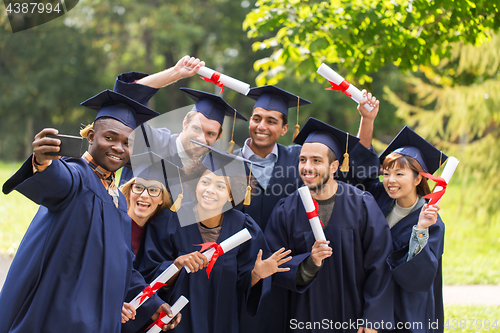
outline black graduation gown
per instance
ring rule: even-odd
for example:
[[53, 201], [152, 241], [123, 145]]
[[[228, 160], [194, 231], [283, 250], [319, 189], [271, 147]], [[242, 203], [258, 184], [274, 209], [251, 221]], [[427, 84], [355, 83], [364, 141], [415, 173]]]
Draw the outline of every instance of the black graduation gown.
[[[41, 206], [29, 227], [20, 245], [0, 294], [0, 332], [104, 332], [121, 332], [121, 311], [124, 300], [132, 298], [146, 286], [142, 276], [132, 268], [133, 254], [130, 247], [131, 221], [127, 214], [127, 202], [120, 194], [118, 210], [97, 175], [83, 159], [67, 159], [55, 160], [45, 171], [32, 175], [32, 157], [29, 157], [15, 175], [4, 184], [3, 191], [8, 193], [15, 189]], [[152, 313], [163, 303], [158, 297], [153, 297], [144, 304], [144, 311]]]
[[[296, 145], [287, 147], [277, 143], [278, 151], [278, 159], [275, 164], [272, 175], [267, 188], [265, 189], [256, 181], [253, 192], [250, 206], [240, 206], [239, 209], [248, 214], [258, 223], [262, 230], [265, 230], [270, 214], [279, 200], [291, 194], [298, 188], [303, 185], [298, 169], [299, 157], [302, 146]], [[261, 333], [276, 333], [285, 332], [285, 328], [287, 320], [285, 308], [288, 297], [288, 290], [277, 286], [273, 286], [270, 294], [264, 298], [257, 314], [251, 317], [247, 314], [244, 303], [240, 314], [240, 333], [252, 333], [257, 331]], [[249, 174], [249, 168], [245, 164], [247, 175]]]
[[308, 332], [331, 331], [357, 332], [356, 320], [364, 320], [363, 325], [370, 327], [367, 323], [377, 324], [393, 322], [393, 283], [385, 260], [392, 250], [389, 227], [371, 195], [339, 181], [337, 196], [330, 220], [324, 231], [327, 239], [333, 249], [333, 255], [325, 260], [315, 279], [308, 286], [298, 287], [295, 282], [296, 273], [300, 263], [309, 256], [315, 240], [302, 202], [297, 192], [280, 201], [273, 211], [265, 232], [271, 252], [283, 247], [292, 250], [293, 259], [285, 264], [292, 269], [288, 272], [273, 275], [273, 283], [292, 290], [289, 305], [289, 317], [288, 330], [301, 327], [299, 323], [317, 322], [316, 327], [304, 328]]
[[[409, 243], [413, 226], [418, 223], [420, 209], [412, 212], [396, 224], [391, 230], [394, 251], [387, 259], [395, 283], [395, 294], [394, 305], [396, 322], [407, 323], [416, 323], [408, 330], [399, 330], [414, 332], [443, 332], [444, 316], [442, 283], [442, 257], [444, 250], [444, 242], [445, 226], [439, 215], [436, 224], [429, 227], [429, 238], [428, 242], [421, 252], [407, 262]], [[361, 185], [373, 195], [385, 216], [389, 214], [395, 204], [395, 200], [389, 197], [383, 185], [377, 177], [360, 178]], [[374, 153], [362, 147], [358, 147], [356, 155], [359, 162], [358, 167], [369, 169], [378, 163], [378, 159]]]
[[[299, 157], [302, 146], [296, 145], [287, 147], [277, 143], [278, 151], [278, 159], [275, 164], [272, 175], [269, 181], [267, 188], [263, 189], [259, 183], [255, 182], [250, 205], [246, 206], [239, 206], [238, 209], [251, 216], [260, 227], [264, 231], [272, 211], [279, 200], [291, 194], [298, 188], [303, 185], [298, 169]], [[249, 166], [245, 164], [247, 175], [249, 174]]]
[[[224, 332], [233, 333], [238, 331], [238, 300], [244, 297], [250, 312], [255, 313], [263, 296], [269, 292], [271, 285], [271, 276], [261, 281], [251, 288], [251, 274], [259, 249], [263, 249], [263, 258], [268, 258], [269, 252], [263, 233], [255, 222], [247, 215], [233, 209], [224, 212], [222, 229], [217, 244], [247, 227], [253, 238], [219, 257], [208, 279], [204, 269], [195, 273], [189, 273], [182, 269], [174, 285], [169, 292], [166, 300], [171, 304], [182, 294], [191, 302], [182, 310], [182, 321], [173, 332], [219, 333]], [[177, 257], [201, 249], [193, 244], [203, 244], [199, 228], [196, 223], [181, 227], [176, 214], [166, 209], [151, 221], [146, 234], [144, 255], [139, 270], [151, 281], [164, 271]], [[180, 209], [187, 209], [187, 204]]]

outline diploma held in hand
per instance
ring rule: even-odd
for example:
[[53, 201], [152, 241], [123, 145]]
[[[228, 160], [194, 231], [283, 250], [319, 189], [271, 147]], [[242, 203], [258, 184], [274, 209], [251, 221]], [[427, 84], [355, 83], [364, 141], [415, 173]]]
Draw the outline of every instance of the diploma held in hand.
[[247, 95], [250, 89], [250, 85], [246, 83], [233, 78], [226, 75], [213, 70], [205, 66], [203, 66], [198, 70], [198, 74], [206, 79], [206, 81], [211, 82], [223, 88], [223, 86], [227, 87], [240, 93], [244, 95]]
[[150, 297], [159, 289], [165, 285], [167, 281], [171, 278], [177, 273], [178, 269], [174, 264], [172, 264], [164, 271], [150, 284], [133, 299], [130, 303], [136, 310]]
[[[245, 228], [227, 239], [220, 243], [217, 247], [221, 249], [222, 253], [220, 254], [226, 253], [231, 250], [249, 240], [252, 238], [250, 232]], [[212, 247], [201, 254], [206, 256], [208, 261], [212, 261], [212, 256], [216, 253], [216, 248]], [[189, 268], [185, 266], [186, 271], [189, 273], [191, 272]], [[210, 266], [206, 268], [208, 272], [208, 269]], [[203, 244], [198, 244], [201, 245]]]
[[[307, 186], [303, 186], [298, 189], [298, 191], [307, 214], [314, 213], [316, 209], [309, 189]], [[322, 228], [321, 223], [317, 214], [311, 214], [315, 217], [310, 217], [309, 220], [314, 236], [316, 240], [326, 240], [324, 232]], [[321, 246], [328, 246], [325, 244], [321, 244]]]
[[[329, 89], [342, 91], [345, 94], [350, 97], [359, 104], [363, 99], [363, 95], [361, 91], [353, 85], [351, 84], [336, 72], [324, 63], [322, 63], [318, 69], [317, 72], [331, 83], [333, 88], [327, 88]], [[367, 104], [363, 105], [368, 111], [372, 111], [374, 108]]]
[[149, 327], [147, 329], [147, 333], [157, 333], [162, 331], [163, 326], [168, 324], [189, 302], [189, 300], [183, 296], [181, 295], [175, 303], [171, 306], [171, 310], [173, 314], [172, 318], [168, 317], [165, 312], [161, 313], [159, 318]]
[[436, 182], [437, 183], [433, 193], [427, 195], [422, 198], [430, 198], [429, 205], [438, 204], [445, 192], [447, 184], [449, 184], [451, 178], [457, 167], [459, 163], [458, 159], [452, 156], [450, 156], [447, 160], [445, 167], [443, 170], [441, 177], [435, 177], [427, 173], [419, 173], [423, 176]]

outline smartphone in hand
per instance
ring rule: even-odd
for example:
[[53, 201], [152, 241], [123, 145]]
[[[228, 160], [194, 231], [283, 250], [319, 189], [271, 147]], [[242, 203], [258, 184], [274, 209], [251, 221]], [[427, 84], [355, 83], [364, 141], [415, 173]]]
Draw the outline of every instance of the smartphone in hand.
[[48, 152], [44, 153], [47, 155], [60, 156], [73, 157], [77, 158], [81, 157], [82, 153], [83, 143], [83, 138], [78, 136], [64, 135], [60, 134], [56, 135], [51, 134], [47, 134], [47, 137], [55, 138], [61, 141], [60, 147], [60, 151], [56, 152]]

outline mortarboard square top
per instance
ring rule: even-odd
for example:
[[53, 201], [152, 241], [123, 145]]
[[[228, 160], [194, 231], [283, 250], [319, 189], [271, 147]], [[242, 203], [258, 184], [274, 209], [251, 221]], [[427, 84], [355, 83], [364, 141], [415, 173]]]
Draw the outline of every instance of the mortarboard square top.
[[353, 149], [355, 145], [359, 142], [359, 138], [349, 134], [323, 122], [311, 117], [306, 123], [293, 142], [302, 145], [309, 142], [318, 142], [324, 144], [331, 149], [335, 154], [340, 163], [342, 163], [344, 152], [348, 152]]
[[179, 89], [188, 95], [188, 96], [196, 102], [194, 111], [195, 110], [199, 112], [209, 119], [219, 122], [222, 126], [225, 116], [235, 117], [247, 121], [247, 119], [238, 112], [232, 107], [221, 97], [217, 95], [197, 90], [186, 88], [181, 88]]
[[144, 168], [138, 173], [134, 173], [135, 176], [147, 180], [154, 180], [159, 182], [164, 185], [165, 189], [167, 186], [167, 175], [165, 171], [164, 165], [164, 161], [162, 160], [157, 162], [156, 162]]
[[449, 157], [437, 149], [406, 125], [397, 135], [379, 157], [381, 165], [382, 164], [386, 156], [393, 152], [412, 157], [417, 160], [422, 167], [424, 171], [433, 174], [444, 162]]
[[282, 113], [286, 116], [288, 116], [288, 109], [294, 107], [301, 105], [311, 104], [311, 102], [286, 91], [273, 85], [266, 85], [266, 86], [251, 88], [247, 96], [257, 101], [253, 108], [260, 107], [269, 111], [277, 111]]
[[145, 73], [135, 72], [126, 72], [128, 73], [123, 73], [117, 76], [113, 90], [115, 92], [119, 93], [128, 97], [134, 100], [147, 107], [149, 101], [155, 94], [159, 89], [140, 84], [135, 82], [136, 81], [148, 76], [149, 75]]
[[134, 100], [116, 92], [110, 90], [106, 90], [81, 103], [81, 105], [91, 109], [97, 111], [97, 115], [95, 120], [102, 117], [109, 117], [117, 120], [121, 122], [125, 125], [133, 129], [134, 129], [141, 124], [155, 117], [159, 114]]

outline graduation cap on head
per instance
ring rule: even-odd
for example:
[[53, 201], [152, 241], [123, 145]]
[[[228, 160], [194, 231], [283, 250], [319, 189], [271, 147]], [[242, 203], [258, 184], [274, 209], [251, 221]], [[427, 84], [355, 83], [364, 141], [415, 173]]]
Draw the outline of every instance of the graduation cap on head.
[[393, 152], [412, 157], [417, 160], [425, 172], [432, 174], [435, 172], [448, 157], [448, 156], [443, 153], [415, 132], [410, 127], [405, 126], [397, 135], [379, 157], [381, 165], [388, 154]]
[[[255, 166], [263, 168], [264, 166], [244, 158], [242, 156], [231, 153], [191, 140], [194, 143], [209, 149], [209, 153], [203, 158], [203, 165], [210, 171], [219, 176], [224, 176], [228, 177], [242, 175], [246, 175], [244, 164], [245, 163], [249, 164], [250, 173], [243, 205], [249, 205], [251, 200], [251, 192], [250, 179], [252, 166]], [[235, 199], [236, 202], [240, 202], [240, 200]]]
[[235, 120], [238, 118], [247, 121], [247, 119], [231, 106], [221, 97], [217, 95], [197, 90], [186, 88], [180, 88], [180, 90], [187, 94], [192, 99], [196, 102], [195, 106], [195, 110], [199, 112], [209, 119], [217, 121], [223, 126], [224, 117], [227, 116], [233, 117], [232, 137], [228, 151], [232, 151], [234, 144], [233, 138], [234, 132]]
[[306, 123], [303, 128], [294, 140], [295, 143], [302, 145], [309, 142], [316, 142], [324, 144], [334, 152], [337, 158], [342, 165], [340, 171], [345, 172], [349, 171], [349, 156], [348, 152], [359, 142], [359, 138], [325, 123], [316, 119], [311, 117]]
[[257, 101], [254, 106], [254, 108], [259, 107], [271, 111], [277, 111], [282, 113], [286, 116], [288, 116], [288, 109], [292, 107], [297, 107], [297, 123], [295, 126], [294, 140], [298, 134], [300, 126], [298, 125], [299, 113], [299, 106], [304, 105], [311, 104], [311, 102], [273, 85], [266, 85], [266, 86], [251, 88], [247, 96]]
[[91, 109], [97, 111], [97, 115], [95, 120], [102, 117], [109, 117], [117, 120], [121, 122], [125, 125], [133, 129], [160, 114], [152, 110], [136, 101], [122, 94], [110, 90], [106, 90], [81, 103], [81, 105]]
[[181, 168], [176, 165], [167, 158], [164, 158], [152, 151], [136, 154], [131, 156], [131, 164], [135, 176], [150, 180], [149, 178], [145, 178], [141, 175], [148, 177], [157, 177], [152, 179], [162, 182], [172, 193], [172, 186], [179, 185], [180, 187], [180, 192], [170, 209], [175, 213], [180, 208], [184, 194], [181, 173]]

